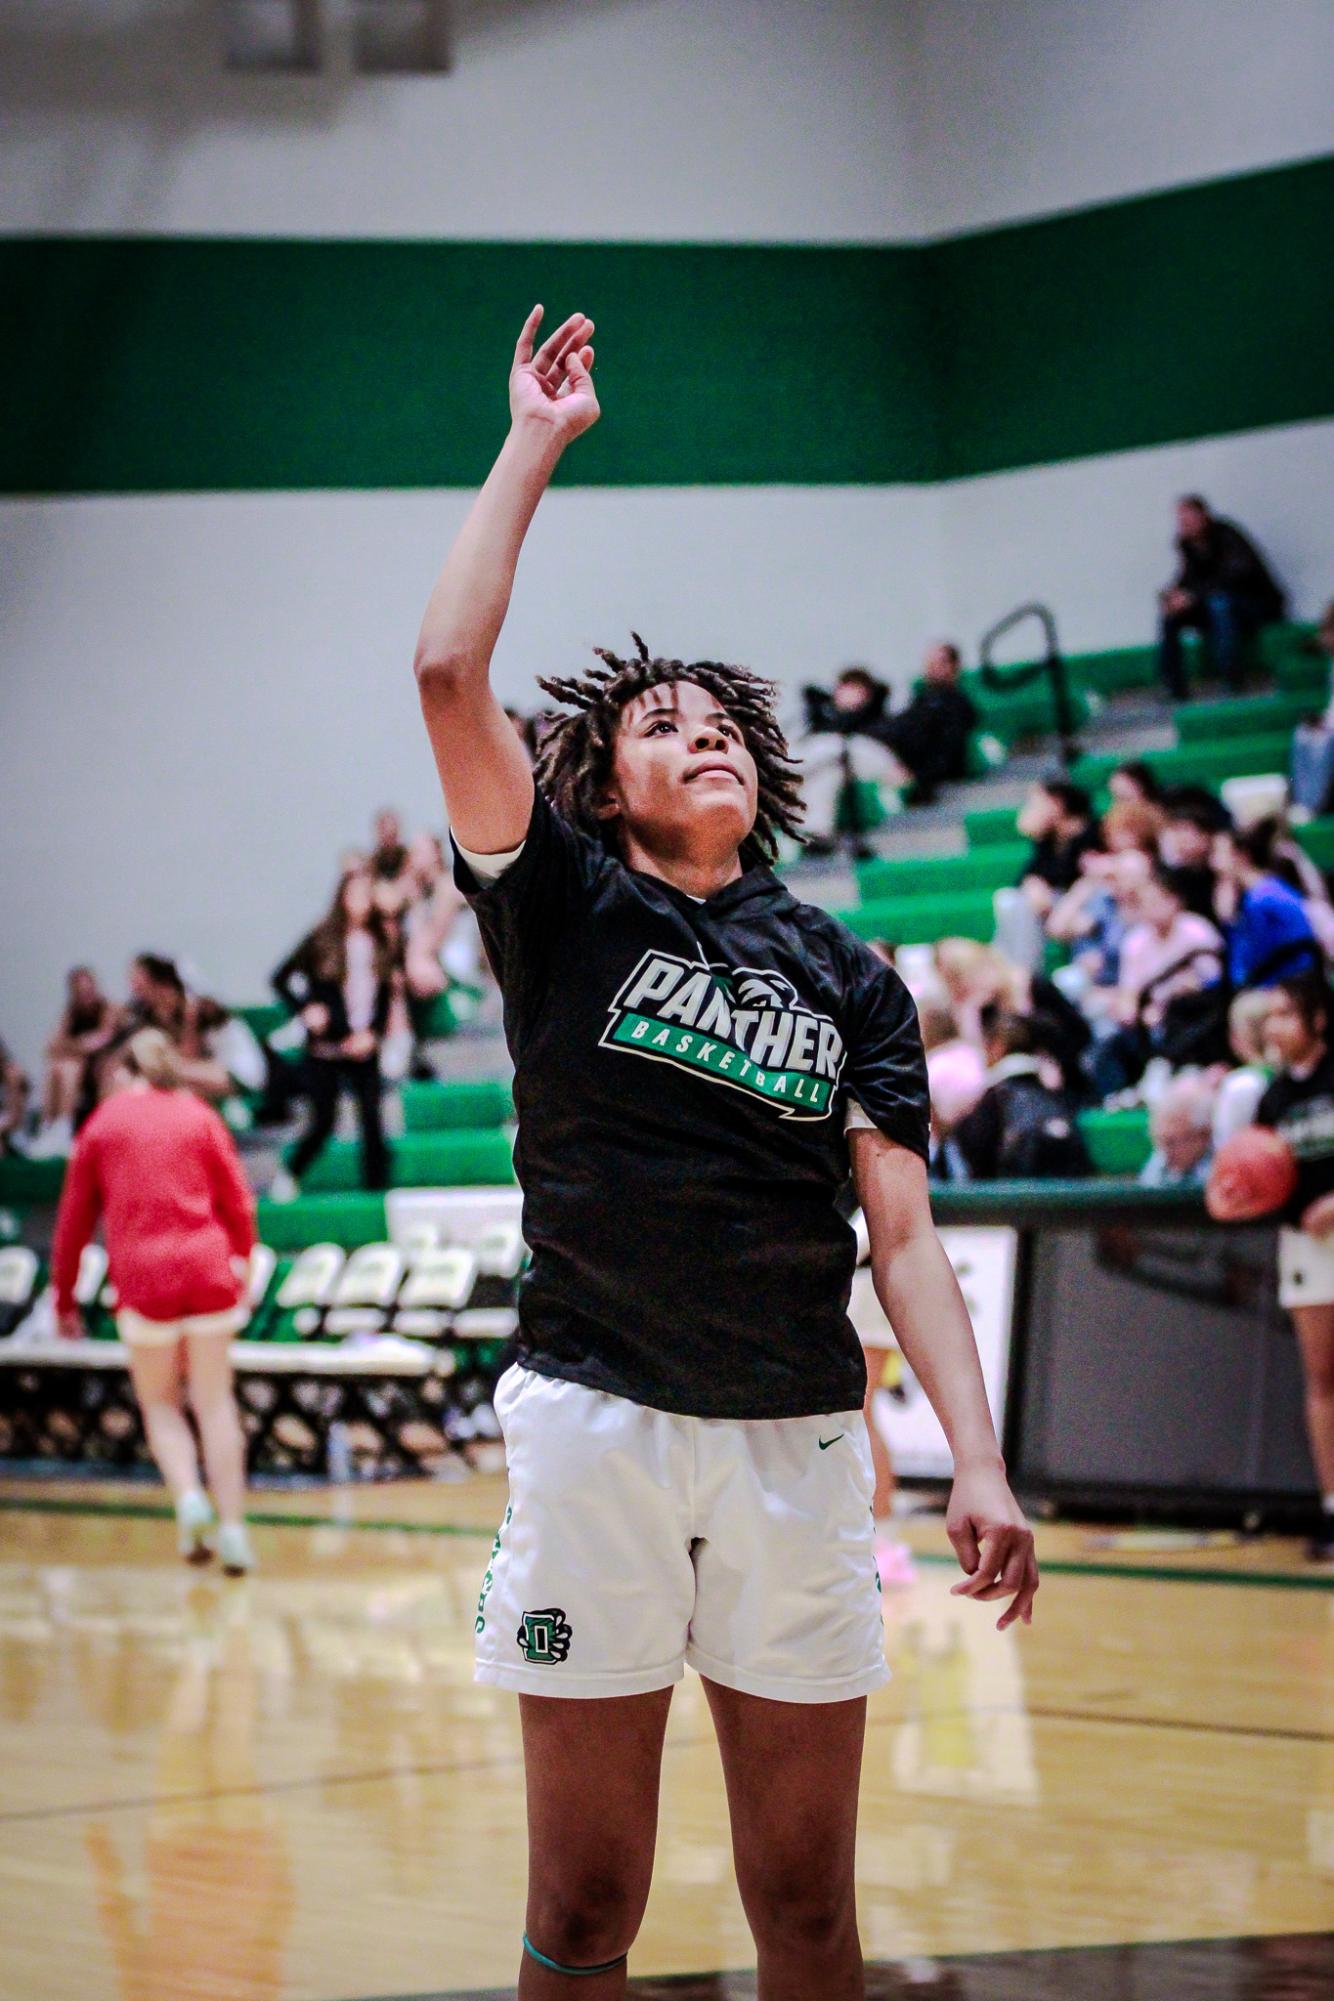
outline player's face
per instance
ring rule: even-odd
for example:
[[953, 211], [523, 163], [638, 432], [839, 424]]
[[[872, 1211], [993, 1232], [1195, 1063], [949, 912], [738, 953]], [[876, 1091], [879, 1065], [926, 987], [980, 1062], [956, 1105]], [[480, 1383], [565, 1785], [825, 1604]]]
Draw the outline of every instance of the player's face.
[[740, 846], [755, 824], [757, 798], [757, 770], [740, 728], [707, 689], [685, 681], [646, 690], [623, 710], [615, 744], [612, 781], [603, 804], [608, 817], [619, 817], [650, 852], [685, 856], [698, 852], [702, 840], [713, 853]]

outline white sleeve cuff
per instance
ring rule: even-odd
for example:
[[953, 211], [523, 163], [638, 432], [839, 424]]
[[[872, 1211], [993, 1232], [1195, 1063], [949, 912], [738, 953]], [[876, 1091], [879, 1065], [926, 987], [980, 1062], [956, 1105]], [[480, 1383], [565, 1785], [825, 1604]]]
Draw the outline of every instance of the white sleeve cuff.
[[519, 859], [527, 842], [522, 842], [512, 850], [490, 854], [478, 854], [467, 849], [454, 838], [454, 845], [458, 853], [466, 863], [479, 885], [486, 887], [498, 880]]

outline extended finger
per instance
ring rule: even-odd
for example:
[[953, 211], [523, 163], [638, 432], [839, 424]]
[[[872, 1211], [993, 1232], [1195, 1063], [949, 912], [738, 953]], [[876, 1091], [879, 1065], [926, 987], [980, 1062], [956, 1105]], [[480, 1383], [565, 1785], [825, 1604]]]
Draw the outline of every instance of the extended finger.
[[583, 330], [591, 325], [585, 314], [577, 313], [572, 315], [544, 341], [534, 357], [535, 364], [539, 371], [546, 373], [556, 366], [570, 347], [583, 338]]
[[544, 309], [540, 303], [533, 307], [524, 323], [516, 344], [514, 360], [516, 366], [526, 365], [532, 358], [534, 341], [537, 329], [543, 317]]
[[590, 387], [589, 376], [593, 364], [594, 352], [592, 346], [571, 351], [564, 364], [564, 380], [557, 394], [562, 397], [576, 389], [586, 385]]
[[1039, 1579], [1035, 1555], [1030, 1552], [1025, 1567], [1023, 1581], [1012, 1603], [997, 1622], [997, 1631], [1004, 1631], [1012, 1624], [1021, 1619], [1026, 1624], [1031, 1624], [1034, 1598], [1039, 1587]]
[[540, 378], [548, 391], [560, 391], [570, 386], [572, 372], [585, 348], [588, 335], [592, 332], [592, 321], [585, 320], [567, 345], [562, 347], [551, 370]]

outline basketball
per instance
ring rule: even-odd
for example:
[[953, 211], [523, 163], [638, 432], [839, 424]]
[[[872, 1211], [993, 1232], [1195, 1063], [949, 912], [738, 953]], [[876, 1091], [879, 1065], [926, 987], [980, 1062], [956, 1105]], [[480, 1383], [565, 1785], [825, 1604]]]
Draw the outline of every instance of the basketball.
[[1296, 1160], [1288, 1144], [1276, 1133], [1264, 1127], [1252, 1126], [1239, 1131], [1219, 1149], [1206, 1188], [1206, 1205], [1211, 1216], [1220, 1221], [1248, 1221], [1268, 1216], [1281, 1209], [1296, 1191], [1298, 1176]]

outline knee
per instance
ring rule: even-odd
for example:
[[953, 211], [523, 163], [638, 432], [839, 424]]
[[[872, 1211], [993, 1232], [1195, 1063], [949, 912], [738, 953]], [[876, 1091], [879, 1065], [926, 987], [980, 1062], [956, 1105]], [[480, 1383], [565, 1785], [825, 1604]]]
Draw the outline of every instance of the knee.
[[534, 1945], [548, 1957], [572, 1968], [600, 1964], [627, 1952], [635, 1940], [643, 1914], [645, 1898], [620, 1871], [610, 1870], [589, 1872], [563, 1882], [530, 1888], [526, 1930]]
[[846, 1939], [850, 1929], [855, 1929], [855, 1892], [852, 1882], [812, 1880], [811, 1858], [807, 1856], [760, 1873], [748, 1883], [744, 1900], [747, 1916], [758, 1942], [768, 1949], [811, 1954], [832, 1950]]

